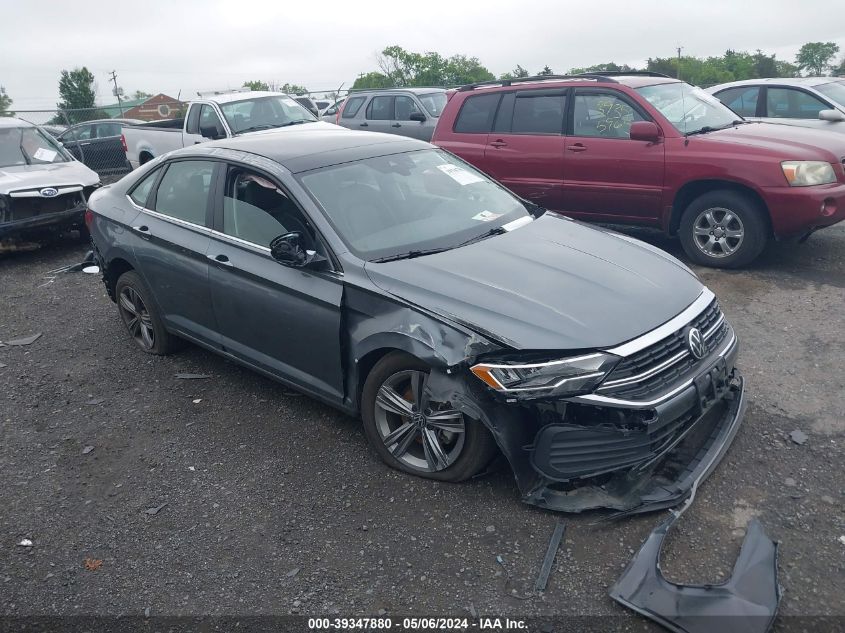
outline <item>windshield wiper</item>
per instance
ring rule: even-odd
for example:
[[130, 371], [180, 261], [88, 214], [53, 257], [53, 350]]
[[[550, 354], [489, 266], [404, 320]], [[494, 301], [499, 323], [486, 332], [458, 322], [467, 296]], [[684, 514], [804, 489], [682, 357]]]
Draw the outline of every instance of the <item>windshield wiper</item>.
[[437, 248], [412, 250], [407, 252], [397, 254], [374, 259], [369, 261], [375, 263], [381, 263], [414, 258], [446, 251], [450, 250], [454, 247], [441, 247]]
[[727, 129], [739, 125], [743, 124], [750, 123], [749, 121], [741, 120], [735, 120], [730, 123], [723, 126], [716, 127], [708, 126], [704, 126], [700, 129], [691, 131], [686, 133], [685, 136], [688, 136], [697, 134], [701, 134]]
[[459, 248], [482, 240], [493, 236], [502, 234], [508, 231], [502, 226], [497, 226], [499, 227], [494, 227], [482, 234], [469, 239], [456, 245], [454, 248]]
[[285, 127], [299, 124], [311, 122], [315, 122], [317, 120], [311, 119], [297, 119], [299, 120], [294, 120], [283, 124], [278, 127]]
[[241, 130], [236, 133], [241, 134], [260, 130], [269, 129], [277, 126], [270, 124], [263, 124], [261, 125], [257, 125], [248, 127]]
[[23, 128], [21, 128], [20, 140], [19, 144], [19, 148], [24, 159], [27, 165], [31, 165], [32, 163], [25, 150], [23, 146]]

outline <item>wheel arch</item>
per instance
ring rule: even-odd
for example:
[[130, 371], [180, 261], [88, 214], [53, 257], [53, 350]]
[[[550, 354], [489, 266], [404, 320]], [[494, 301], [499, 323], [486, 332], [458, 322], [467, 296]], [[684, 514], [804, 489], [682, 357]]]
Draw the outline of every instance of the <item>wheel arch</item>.
[[668, 235], [677, 235], [683, 213], [689, 205], [697, 198], [712, 191], [723, 190], [731, 191], [745, 195], [754, 201], [762, 213], [771, 232], [771, 219], [769, 210], [762, 196], [753, 188], [740, 182], [718, 179], [707, 179], [688, 182], [681, 187], [676, 194], [671, 207], [671, 212], [667, 226]]
[[115, 290], [118, 279], [125, 273], [135, 269], [133, 265], [125, 258], [121, 256], [117, 256], [109, 260], [108, 264], [104, 267], [103, 278], [108, 294], [112, 301], [116, 303], [116, 294]]

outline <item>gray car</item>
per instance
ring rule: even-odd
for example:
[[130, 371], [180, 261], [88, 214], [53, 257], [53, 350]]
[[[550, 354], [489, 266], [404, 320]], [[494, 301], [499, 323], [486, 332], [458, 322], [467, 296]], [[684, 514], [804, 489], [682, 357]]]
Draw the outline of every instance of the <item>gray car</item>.
[[845, 77], [801, 77], [797, 78], [762, 78], [722, 84], [706, 89], [723, 103], [747, 119], [821, 129], [845, 133]]
[[447, 102], [446, 90], [438, 88], [398, 88], [394, 89], [351, 92], [342, 107], [340, 115], [336, 122], [340, 125], [349, 129], [396, 134], [426, 141], [430, 141], [440, 115]]
[[739, 345], [714, 296], [687, 267], [662, 251], [631, 238], [572, 221], [526, 202], [451, 154], [418, 140], [336, 129], [308, 132], [290, 128], [196, 145], [154, 160], [92, 197], [90, 229], [106, 287], [130, 336], [141, 350], [158, 355], [172, 351], [176, 337], [186, 339], [362, 419], [367, 440], [388, 465], [406, 472], [443, 481], [461, 481], [485, 471], [500, 451], [511, 467], [524, 501], [557, 510], [578, 511], [601, 506], [634, 512], [674, 506], [711, 472], [731, 442], [744, 413], [743, 381], [735, 365]]

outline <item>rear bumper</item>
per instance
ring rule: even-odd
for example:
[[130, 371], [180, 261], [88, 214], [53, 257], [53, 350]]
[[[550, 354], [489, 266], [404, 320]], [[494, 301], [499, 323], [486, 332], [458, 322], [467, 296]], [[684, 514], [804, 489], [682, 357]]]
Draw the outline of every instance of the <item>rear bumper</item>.
[[845, 219], [845, 184], [820, 185], [807, 187], [780, 187], [763, 189], [763, 195], [769, 209], [774, 235], [779, 238], [786, 238], [804, 235], [814, 230], [835, 224]]

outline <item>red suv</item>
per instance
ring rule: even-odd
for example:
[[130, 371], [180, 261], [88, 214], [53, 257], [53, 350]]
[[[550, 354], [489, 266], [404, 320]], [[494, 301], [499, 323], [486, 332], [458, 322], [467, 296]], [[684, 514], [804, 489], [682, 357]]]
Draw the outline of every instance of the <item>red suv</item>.
[[520, 195], [548, 209], [586, 220], [658, 226], [671, 235], [678, 235], [689, 258], [700, 264], [728, 268], [742, 266], [756, 258], [771, 238], [802, 237], [845, 218], [845, 136], [812, 129], [746, 121], [703, 90], [656, 73], [601, 74], [541, 77], [467, 85], [449, 94], [449, 100], [439, 120], [432, 142], [464, 158]]

